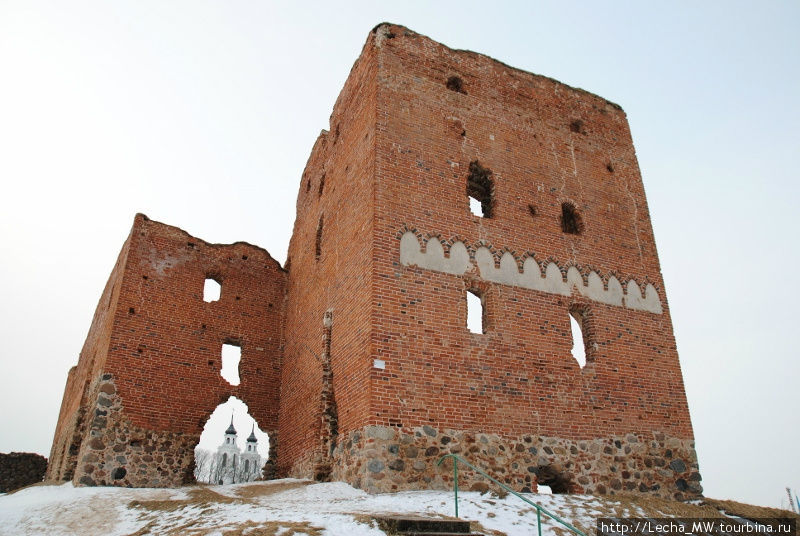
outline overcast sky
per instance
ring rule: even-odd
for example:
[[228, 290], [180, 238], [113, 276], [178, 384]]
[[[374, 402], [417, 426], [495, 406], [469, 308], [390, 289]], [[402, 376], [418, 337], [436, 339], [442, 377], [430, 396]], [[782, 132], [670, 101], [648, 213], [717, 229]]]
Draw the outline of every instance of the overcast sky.
[[449, 46], [482, 52], [513, 66], [589, 90], [623, 106], [628, 115], [646, 190], [680, 354], [706, 495], [772, 506], [786, 505], [784, 486], [800, 487], [800, 367], [796, 334], [800, 293], [792, 272], [799, 266], [797, 213], [800, 145], [800, 2], [433, 2], [335, 2], [77, 1], [0, 0], [0, 408], [0, 451], [49, 452], [68, 369], [75, 364], [101, 293], [137, 211], [211, 242], [245, 241], [265, 247], [281, 264], [285, 260], [301, 173], [319, 131], [325, 129], [335, 100], [371, 28], [383, 20], [402, 24]]

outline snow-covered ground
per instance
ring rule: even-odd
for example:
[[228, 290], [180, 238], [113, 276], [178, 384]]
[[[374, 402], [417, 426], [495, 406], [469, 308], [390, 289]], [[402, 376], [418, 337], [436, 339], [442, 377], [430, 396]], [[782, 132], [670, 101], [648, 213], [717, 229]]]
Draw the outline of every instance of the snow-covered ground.
[[[70, 483], [54, 486], [41, 485], [0, 496], [0, 535], [107, 535], [164, 534], [222, 535], [231, 531], [241, 534], [380, 536], [384, 534], [368, 516], [379, 513], [411, 513], [435, 516], [454, 516], [453, 492], [426, 491], [371, 495], [342, 483], [311, 483], [307, 481], [285, 479], [228, 486], [195, 486], [178, 489], [135, 489], [104, 487], [76, 488]], [[475, 528], [491, 535], [495, 530], [509, 535], [536, 534], [536, 516], [533, 508], [512, 496], [502, 497], [474, 492], [459, 493], [459, 513], [461, 518], [480, 523]], [[588, 529], [604, 510], [599, 500], [592, 497], [572, 495], [533, 495], [529, 498]], [[545, 519], [544, 525], [549, 528], [554, 523]]]
[[[453, 492], [421, 491], [371, 495], [342, 483], [316, 483], [304, 480], [284, 479], [225, 486], [191, 486], [178, 489], [133, 489], [109, 487], [75, 487], [70, 483], [59, 485], [38, 485], [0, 496], [0, 535], [170, 535], [379, 536], [384, 534], [370, 516], [382, 513], [417, 514], [436, 517], [454, 515]], [[718, 512], [710, 507], [653, 499], [633, 499], [571, 495], [526, 494], [528, 498], [590, 534], [594, 534], [595, 519], [603, 516], [632, 517], [680, 515], [701, 517], [701, 513]], [[536, 514], [533, 508], [512, 495], [501, 498], [495, 495], [475, 492], [459, 492], [459, 513], [461, 518], [474, 522], [473, 530], [488, 535], [498, 536], [536, 535]], [[563, 530], [554, 531], [555, 523], [543, 516], [543, 535], [566, 534]]]

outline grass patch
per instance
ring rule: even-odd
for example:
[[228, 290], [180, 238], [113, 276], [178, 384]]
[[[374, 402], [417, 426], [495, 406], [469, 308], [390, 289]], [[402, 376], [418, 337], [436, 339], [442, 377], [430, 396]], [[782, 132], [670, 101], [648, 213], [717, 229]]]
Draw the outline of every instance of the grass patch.
[[245, 500], [230, 497], [217, 493], [206, 487], [197, 487], [187, 491], [189, 498], [185, 499], [149, 500], [142, 501], [136, 500], [132, 501], [128, 504], [128, 508], [135, 509], [141, 509], [153, 512], [173, 512], [188, 507], [209, 507], [213, 504], [227, 504], [241, 502]]
[[480, 522], [474, 521], [470, 521], [470, 525], [472, 532], [476, 532], [490, 536], [509, 536], [506, 532], [490, 529], [483, 526]]
[[282, 492], [307, 486], [313, 483], [312, 481], [302, 481], [298, 482], [262, 482], [241, 487], [236, 490], [236, 495], [241, 498], [248, 499], [267, 496]]
[[314, 526], [307, 522], [277, 522], [268, 521], [260, 523], [248, 522], [242, 523], [239, 527], [228, 530], [222, 530], [223, 536], [277, 536], [280, 531], [280, 536], [293, 536], [297, 535], [322, 536], [324, 529], [319, 527]]
[[609, 505], [613, 508], [613, 517], [631, 516], [639, 512], [645, 517], [671, 517], [694, 518], [719, 518], [724, 517], [718, 510], [712, 506], [704, 504], [693, 504], [645, 495], [629, 495], [621, 494], [606, 498], [606, 503], [617, 503]]
[[235, 526], [225, 527], [218, 526], [212, 527], [195, 527], [199, 521], [192, 521], [188, 523], [168, 527], [158, 526], [156, 522], [148, 523], [145, 527], [127, 536], [147, 536], [152, 535], [175, 536], [206, 536], [220, 533], [224, 536], [276, 536], [280, 533], [280, 536], [322, 536], [324, 528], [318, 527], [306, 522], [270, 521], [260, 522], [246, 521]]
[[752, 519], [757, 518], [761, 519], [776, 518], [793, 518], [800, 523], [800, 515], [796, 514], [791, 511], [745, 504], [730, 500], [720, 500], [704, 498], [703, 502], [719, 510], [724, 510], [727, 514], [738, 516], [747, 519]]

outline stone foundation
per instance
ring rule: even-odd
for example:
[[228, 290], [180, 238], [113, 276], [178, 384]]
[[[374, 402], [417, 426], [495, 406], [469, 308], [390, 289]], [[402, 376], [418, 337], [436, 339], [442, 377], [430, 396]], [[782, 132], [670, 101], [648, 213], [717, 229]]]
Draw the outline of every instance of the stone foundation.
[[[285, 476], [290, 478], [309, 479], [317, 479], [318, 472], [317, 468], [324, 462], [321, 451], [317, 450], [316, 451], [309, 453], [296, 462], [287, 472]], [[341, 479], [333, 479], [337, 481]]]
[[278, 435], [277, 431], [268, 431], [267, 433], [269, 440], [269, 445], [268, 458], [262, 469], [261, 478], [263, 480], [270, 480], [278, 478], [277, 460]]
[[[680, 500], [702, 495], [694, 442], [655, 433], [647, 437], [639, 434], [575, 441], [567, 439], [529, 435], [514, 439], [488, 434], [435, 429], [429, 426], [407, 429], [399, 429], [381, 426], [370, 426], [342, 437], [334, 452], [333, 480], [340, 480], [372, 493], [411, 489], [452, 489], [452, 463], [448, 459], [438, 468], [437, 463], [444, 454], [457, 454], [512, 488], [524, 492], [537, 491], [537, 483], [551, 486], [555, 493], [613, 494], [627, 492], [649, 493], [660, 497]], [[487, 481], [464, 466], [459, 466], [459, 486], [465, 489], [482, 487]]]
[[111, 374], [102, 374], [94, 388], [90, 400], [95, 400], [95, 406], [90, 408], [88, 430], [81, 447], [74, 475], [74, 482], [78, 485], [108, 485], [134, 487], [175, 487], [194, 481], [194, 449], [199, 441], [199, 435], [152, 431], [133, 426], [124, 414], [121, 400], [117, 393]]
[[85, 430], [85, 412], [84, 408], [78, 408], [69, 421], [64, 424], [63, 429], [71, 431], [62, 436], [60, 442], [58, 438], [54, 440], [54, 445], [52, 449], [50, 461], [47, 468], [46, 479], [53, 481], [68, 481], [72, 480], [77, 462], [77, 457], [82, 436]]

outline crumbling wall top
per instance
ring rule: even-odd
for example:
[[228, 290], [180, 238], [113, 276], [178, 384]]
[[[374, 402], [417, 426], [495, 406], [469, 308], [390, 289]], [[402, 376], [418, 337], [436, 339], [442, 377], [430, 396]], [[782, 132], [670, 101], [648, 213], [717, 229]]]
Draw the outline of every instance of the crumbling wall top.
[[417, 46], [427, 48], [440, 47], [457, 56], [469, 56], [476, 59], [501, 66], [509, 70], [513, 77], [527, 78], [539, 82], [553, 85], [556, 91], [567, 91], [574, 92], [592, 100], [597, 101], [598, 105], [604, 105], [624, 114], [624, 110], [620, 105], [601, 96], [581, 88], [572, 86], [550, 77], [530, 72], [513, 66], [484, 54], [465, 49], [453, 49], [426, 36], [413, 31], [402, 25], [386, 22], [382, 22], [375, 26], [371, 31], [367, 44], [380, 48], [389, 40], [399, 38], [418, 43]]

